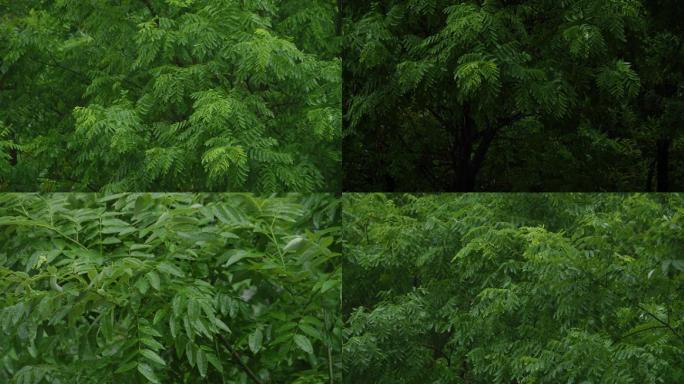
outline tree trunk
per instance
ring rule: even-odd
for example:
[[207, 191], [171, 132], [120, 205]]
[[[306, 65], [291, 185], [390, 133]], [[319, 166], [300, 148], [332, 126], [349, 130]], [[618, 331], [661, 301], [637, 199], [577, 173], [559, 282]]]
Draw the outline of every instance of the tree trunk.
[[475, 180], [471, 159], [473, 148], [473, 128], [474, 123], [470, 115], [469, 106], [465, 105], [463, 108], [463, 121], [461, 127], [457, 131], [457, 139], [452, 154], [453, 167], [455, 175], [455, 179], [453, 183], [453, 190], [457, 192], [469, 192], [474, 190]]
[[337, 3], [337, 7], [338, 7], [337, 11], [336, 20], [336, 35], [338, 36], [342, 36], [342, 6], [343, 8], [342, 0], [338, 0]]
[[9, 162], [11, 166], [15, 166], [17, 165], [18, 157], [17, 149], [15, 148], [11, 148], [9, 151], [10, 157]]
[[667, 192], [669, 189], [669, 152], [671, 144], [671, 140], [668, 138], [663, 138], [657, 141], [657, 192]]
[[655, 171], [656, 159], [653, 159], [649, 164], [648, 168], [648, 172], [646, 182], [646, 189], [644, 189], [648, 192], [652, 192], [653, 186], [652, 188], [653, 183], [653, 179], [655, 174]]
[[474, 177], [469, 159], [467, 155], [469, 154], [469, 146], [462, 146], [463, 154], [459, 154], [455, 168], [456, 177], [455, 177], [453, 190], [457, 192], [470, 192], [474, 190]]
[[380, 129], [377, 142], [376, 140], [376, 153], [380, 154], [377, 172], [374, 178], [376, 182], [377, 180], [382, 186], [384, 192], [394, 192], [396, 189], [396, 182], [389, 169], [389, 162], [385, 160], [385, 156], [387, 156], [386, 143], [388, 142], [387, 138], [388, 134], [384, 125], [380, 125]]

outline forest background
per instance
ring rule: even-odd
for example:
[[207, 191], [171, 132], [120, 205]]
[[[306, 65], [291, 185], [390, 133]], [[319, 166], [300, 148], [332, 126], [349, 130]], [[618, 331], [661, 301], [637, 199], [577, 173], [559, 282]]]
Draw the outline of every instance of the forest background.
[[682, 127], [684, 120], [684, 78], [683, 11], [680, 2], [671, 0], [479, 0], [389, 0], [372, 2], [348, 1], [343, 3], [344, 29], [344, 187], [351, 191], [674, 191], [684, 189], [684, 143]]
[[335, 191], [340, 189], [341, 86], [337, 6], [333, 0], [128, 0], [116, 1], [44, 0], [0, 1], [0, 190], [19, 191]]
[[343, 212], [343, 250], [344, 382], [374, 384], [449, 384], [676, 383], [684, 381], [684, 299], [684, 194], [556, 194], [345, 194]]

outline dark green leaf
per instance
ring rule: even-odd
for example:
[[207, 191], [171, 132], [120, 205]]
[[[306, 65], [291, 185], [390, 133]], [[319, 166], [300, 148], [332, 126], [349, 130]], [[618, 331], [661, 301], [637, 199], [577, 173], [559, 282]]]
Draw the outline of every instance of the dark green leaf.
[[138, 370], [149, 382], [157, 384], [160, 383], [159, 380], [150, 366], [144, 363], [138, 363], [137, 368]]
[[165, 361], [158, 354], [151, 350], [146, 349], [142, 349], [140, 352], [143, 356], [152, 361], [161, 365], [166, 365]]
[[302, 349], [305, 352], [309, 354], [313, 354], [313, 347], [310, 341], [307, 337], [300, 334], [296, 334], [295, 336], [294, 334], [294, 340], [298, 347]]

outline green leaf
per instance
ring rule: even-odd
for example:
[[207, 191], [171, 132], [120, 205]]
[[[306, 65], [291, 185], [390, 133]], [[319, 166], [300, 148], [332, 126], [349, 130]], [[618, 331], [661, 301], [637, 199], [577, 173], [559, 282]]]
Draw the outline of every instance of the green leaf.
[[157, 270], [164, 273], [176, 276], [177, 277], [185, 277], [184, 273], [175, 266], [171, 264], [164, 262], [162, 262], [157, 265]]
[[156, 351], [163, 349], [163, 345], [157, 341], [151, 338], [147, 337], [140, 338], [140, 342], [146, 345]]
[[154, 271], [151, 271], [146, 274], [146, 276], [151, 286], [156, 290], [160, 290], [160, 279], [158, 274]]
[[153, 319], [153, 325], [157, 325], [163, 318], [167, 313], [167, 308], [160, 308], [155, 314], [154, 318]]
[[59, 286], [57, 282], [57, 277], [53, 275], [49, 278], [51, 288], [58, 292], [63, 292], [63, 287]]
[[248, 340], [249, 347], [251, 351], [255, 354], [261, 349], [263, 340], [263, 334], [261, 330], [260, 329], [256, 329], [253, 333], [249, 335]]
[[147, 349], [143, 349], [140, 351], [141, 355], [142, 355], [152, 361], [161, 365], [166, 365], [165, 361], [158, 354], [151, 350]]
[[667, 275], [668, 273], [669, 268], [671, 264], [672, 260], [663, 260], [661, 266], [662, 271], [664, 275]]
[[225, 372], [221, 363], [217, 357], [213, 354], [206, 354], [206, 357], [208, 361], [215, 369], [221, 373]]
[[119, 366], [119, 368], [115, 370], [115, 373], [123, 373], [131, 370], [137, 367], [138, 363], [137, 361], [133, 360], [127, 363], [123, 364], [124, 365]]
[[247, 221], [245, 215], [237, 208], [224, 204], [220, 205], [216, 205], [214, 208], [214, 213], [217, 218], [224, 224], [237, 225], [244, 225]]
[[135, 231], [135, 228], [131, 227], [104, 227], [101, 231], [102, 234], [115, 234], [124, 235]]
[[322, 283], [320, 291], [322, 293], [324, 293], [330, 289], [337, 286], [338, 285], [338, 281], [333, 279], [329, 279], [331, 280], [326, 280]]
[[228, 260], [224, 265], [224, 267], [228, 267], [232, 265], [245, 258], [249, 258], [257, 256], [256, 254], [242, 250], [232, 250], [227, 253], [232, 255], [230, 257]]
[[200, 307], [199, 303], [195, 300], [191, 298], [192, 299], [189, 299], [187, 307], [188, 311], [188, 318], [189, 318], [191, 322], [195, 322], [199, 320], [200, 312]]
[[122, 220], [114, 218], [108, 218], [102, 220], [102, 225], [108, 227], [126, 227], [130, 226], [130, 224]]
[[155, 329], [151, 327], [147, 326], [143, 326], [139, 327], [139, 329], [144, 334], [156, 337], [162, 337], [162, 335]]
[[173, 317], [169, 317], [169, 327], [171, 334], [174, 339], [177, 338], [177, 333], [176, 322], [174, 318]]
[[195, 359], [196, 353], [194, 349], [195, 348], [194, 344], [190, 342], [186, 344], [185, 348], [186, 356], [190, 365], [193, 367], [195, 367], [196, 360]]
[[241, 238], [237, 235], [231, 232], [230, 232], [225, 231], [220, 233], [221, 236], [228, 239], [239, 239]]
[[148, 381], [153, 383], [158, 384], [160, 383], [157, 377], [154, 372], [150, 366], [144, 363], [138, 363], [137, 369]]
[[201, 377], [206, 377], [207, 369], [207, 359], [204, 351], [201, 348], [197, 350], [196, 356], [198, 371], [199, 369]]
[[121, 243], [121, 240], [119, 238], [115, 237], [108, 237], [102, 240], [102, 244], [107, 245], [112, 244], [116, 244]]
[[136, 286], [142, 295], [146, 294], [149, 288], [149, 286], [148, 282], [144, 278], [140, 278], [136, 283], [135, 286]]
[[98, 202], [108, 202], [110, 201], [117, 200], [127, 195], [127, 193], [119, 193], [115, 194], [107, 195], [99, 199]]
[[308, 335], [316, 339], [322, 340], [323, 338], [320, 332], [316, 329], [309, 325], [302, 323], [299, 324], [299, 329], [301, 330]]
[[213, 322], [217, 327], [226, 332], [230, 333], [232, 332], [228, 326], [221, 320], [218, 318], [214, 318]]
[[313, 347], [310, 341], [307, 337], [300, 334], [296, 334], [295, 336], [294, 334], [294, 340], [298, 347], [302, 349], [305, 352], [309, 354], [313, 354]]
[[300, 236], [297, 236], [288, 242], [283, 249], [286, 252], [296, 250], [303, 246], [306, 242], [304, 238]]

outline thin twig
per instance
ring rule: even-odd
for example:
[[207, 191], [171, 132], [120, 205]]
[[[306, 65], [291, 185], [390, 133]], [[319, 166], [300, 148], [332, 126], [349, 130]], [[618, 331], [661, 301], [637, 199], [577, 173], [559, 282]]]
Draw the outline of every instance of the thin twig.
[[624, 335], [620, 337], [621, 338], [616, 341], [617, 342], [623, 339], [640, 333], [643, 332], [655, 329], [667, 328], [663, 325], [658, 325], [656, 326], [650, 327], [638, 330]]
[[329, 370], [329, 374], [330, 384], [334, 384], [333, 377], [333, 371], [332, 352], [332, 348], [330, 347], [328, 347], [328, 354]]
[[250, 378], [255, 384], [264, 384], [259, 378], [247, 365], [242, 362], [240, 354], [229, 344], [221, 334], [220, 337], [222, 341], [224, 346], [228, 349], [232, 356], [235, 361], [239, 366]]
[[684, 337], [683, 337], [673, 328], [672, 328], [670, 324], [662, 320], [655, 315], [644, 308], [640, 305], [637, 305], [638, 309], [639, 308], [655, 320], [660, 323], [666, 328], [670, 330], [676, 336], [684, 341]]

